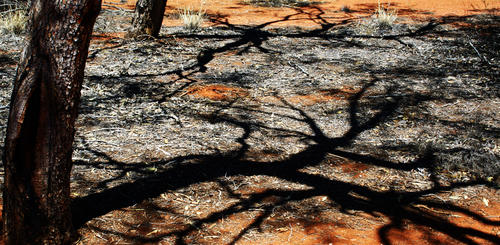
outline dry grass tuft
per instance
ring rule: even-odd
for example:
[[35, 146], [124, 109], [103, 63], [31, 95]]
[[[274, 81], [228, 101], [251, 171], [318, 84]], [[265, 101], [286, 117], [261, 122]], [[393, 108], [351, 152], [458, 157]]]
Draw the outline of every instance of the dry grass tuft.
[[379, 1], [378, 6], [371, 18], [364, 19], [360, 20], [357, 24], [357, 29], [361, 34], [370, 35], [379, 35], [384, 32], [386, 32], [394, 28], [397, 17], [397, 11], [394, 9], [390, 11], [390, 5], [384, 6]]
[[26, 27], [27, 19], [27, 14], [26, 10], [22, 9], [15, 9], [11, 10], [5, 11], [4, 12], [0, 14], [0, 29], [5, 30], [12, 33], [19, 34], [23, 33]]
[[190, 31], [194, 31], [200, 28], [204, 21], [204, 12], [200, 11], [196, 11], [189, 9], [185, 9], [181, 11], [180, 17], [183, 21], [184, 27]]
[[378, 5], [378, 7], [375, 13], [374, 18], [377, 22], [380, 28], [381, 27], [391, 27], [397, 18], [397, 11], [395, 10], [389, 10], [390, 4], [388, 7], [384, 7], [379, 0]]
[[201, 3], [200, 1], [200, 6], [198, 10], [194, 10], [190, 7], [185, 8], [180, 10], [179, 17], [183, 22], [185, 28], [190, 31], [194, 31], [199, 29], [203, 23], [204, 22], [205, 14], [205, 10], [203, 10], [204, 1], [202, 1]]

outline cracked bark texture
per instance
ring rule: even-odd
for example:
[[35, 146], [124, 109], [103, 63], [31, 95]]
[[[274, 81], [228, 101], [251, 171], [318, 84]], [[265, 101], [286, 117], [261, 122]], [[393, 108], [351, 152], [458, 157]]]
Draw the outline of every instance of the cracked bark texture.
[[166, 4], [168, 0], [138, 0], [136, 4], [133, 18], [132, 23], [132, 28], [127, 37], [137, 37], [143, 35], [149, 35], [154, 37], [158, 37], [163, 19]]
[[3, 210], [3, 233], [6, 244], [70, 244], [75, 237], [70, 207], [70, 176], [72, 165], [72, 144], [75, 132], [74, 124], [77, 117], [85, 66], [91, 33], [101, 5], [101, 0], [69, 0], [63, 1], [33, 0], [30, 7], [29, 34], [17, 71], [11, 101], [3, 159], [5, 170], [5, 178]]

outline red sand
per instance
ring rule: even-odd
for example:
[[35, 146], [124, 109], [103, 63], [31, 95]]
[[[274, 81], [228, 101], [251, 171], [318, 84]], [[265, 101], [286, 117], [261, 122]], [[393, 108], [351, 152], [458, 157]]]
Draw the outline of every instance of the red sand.
[[[259, 7], [243, 4], [244, 0], [223, 0], [219, 1], [213, 0], [169, 0], [167, 4], [166, 17], [163, 25], [170, 26], [177, 26], [182, 25], [181, 21], [174, 17], [180, 10], [188, 8], [195, 10], [202, 9], [211, 17], [221, 21], [226, 21], [231, 24], [257, 25], [272, 22], [269, 26], [300, 26], [306, 28], [320, 28], [323, 23], [339, 23], [345, 20], [373, 15], [378, 6], [378, 0], [324, 0], [319, 4], [314, 6], [298, 8], [275, 8]], [[447, 0], [443, 1], [429, 0], [395, 0], [391, 1], [381, 1], [382, 7], [395, 11], [400, 19], [413, 20], [421, 20], [433, 18], [440, 18], [446, 16], [465, 16], [483, 13], [500, 14], [500, 1], [496, 0]], [[117, 6], [128, 9], [134, 9], [136, 0], [128, 0], [126, 4], [120, 5], [120, 0], [104, 0], [104, 4]], [[349, 14], [340, 10], [344, 7], [350, 8]], [[206, 21], [205, 26], [218, 24]]]

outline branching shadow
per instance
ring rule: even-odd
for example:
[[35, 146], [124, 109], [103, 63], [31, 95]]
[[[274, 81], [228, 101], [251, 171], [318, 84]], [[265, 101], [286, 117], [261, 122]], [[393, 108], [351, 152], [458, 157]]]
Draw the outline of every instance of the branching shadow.
[[[215, 115], [215, 121], [230, 123], [242, 128], [244, 132], [238, 142], [242, 145], [239, 149], [225, 156], [215, 155], [190, 156], [173, 159], [169, 161], [181, 162], [190, 159], [197, 159], [197, 164], [178, 165], [165, 171], [128, 183], [77, 199], [73, 203], [75, 225], [80, 226], [89, 220], [115, 210], [137, 204], [168, 191], [186, 187], [192, 184], [208, 181], [212, 181], [225, 176], [246, 176], [261, 175], [272, 176], [295, 183], [299, 183], [312, 187], [309, 191], [281, 191], [271, 190], [256, 194], [240, 201], [221, 211], [213, 213], [206, 218], [198, 220], [190, 227], [176, 232], [150, 237], [128, 237], [136, 242], [156, 242], [167, 236], [175, 235], [178, 244], [185, 244], [183, 238], [202, 225], [214, 222], [221, 217], [249, 210], [254, 205], [271, 196], [278, 196], [279, 201], [260, 208], [265, 210], [256, 219], [236, 236], [233, 243], [239, 240], [249, 229], [258, 228], [262, 221], [268, 217], [272, 209], [293, 200], [301, 200], [315, 196], [327, 196], [343, 210], [356, 210], [374, 214], [383, 214], [392, 219], [391, 223], [383, 227], [379, 232], [383, 244], [392, 244], [386, 237], [390, 229], [400, 227], [403, 219], [418, 224], [430, 227], [464, 243], [475, 244], [469, 237], [477, 237], [493, 242], [499, 242], [498, 237], [470, 228], [464, 228], [454, 225], [434, 214], [414, 207], [419, 204], [457, 212], [470, 216], [485, 224], [500, 226], [500, 222], [490, 220], [460, 207], [451, 205], [443, 206], [439, 203], [420, 200], [423, 195], [445, 191], [464, 186], [486, 184], [482, 182], [474, 182], [460, 183], [449, 186], [440, 186], [437, 182], [433, 188], [419, 192], [399, 192], [393, 191], [383, 192], [372, 190], [366, 187], [301, 172], [304, 167], [317, 165], [322, 162], [327, 154], [334, 154], [365, 163], [407, 171], [419, 168], [434, 168], [433, 151], [425, 152], [418, 160], [402, 165], [337, 149], [341, 146], [346, 145], [360, 133], [373, 127], [382, 122], [400, 103], [393, 101], [387, 103], [379, 113], [361, 123], [356, 115], [357, 101], [370, 86], [377, 82], [375, 78], [350, 99], [351, 129], [340, 138], [328, 138], [308, 114], [283, 100], [288, 107], [300, 113], [303, 122], [309, 126], [313, 133], [309, 137], [314, 143], [304, 150], [284, 160], [275, 162], [260, 162], [243, 160], [242, 156], [248, 147], [245, 141], [254, 125], [231, 118]], [[112, 160], [106, 164], [122, 169], [124, 174], [130, 171], [141, 172], [141, 164], [133, 165], [121, 163]], [[168, 162], [156, 162], [155, 165], [162, 165]], [[106, 155], [93, 150], [96, 153], [105, 157]]]
[[[75, 198], [73, 204], [73, 217], [75, 226], [80, 227], [90, 220], [116, 210], [143, 203], [164, 193], [208, 181], [215, 181], [224, 186], [220, 179], [224, 177], [264, 175], [311, 187], [306, 190], [279, 190], [271, 189], [244, 197], [225, 188], [226, 192], [238, 201], [219, 211], [212, 213], [205, 218], [197, 219], [191, 225], [169, 232], [147, 236], [123, 234], [110, 230], [94, 227], [98, 231], [117, 235], [138, 243], [158, 242], [167, 237], [175, 237], [177, 244], [187, 244], [186, 237], [201, 226], [215, 222], [223, 217], [249, 211], [258, 204], [261, 212], [233, 238], [230, 244], [236, 244], [250, 229], [259, 229], [264, 221], [270, 216], [274, 209], [293, 201], [298, 201], [317, 196], [325, 196], [343, 212], [360, 211], [377, 216], [382, 215], [390, 219], [390, 223], [377, 230], [383, 244], [391, 244], [389, 234], [392, 229], [401, 228], [407, 222], [429, 227], [463, 243], [477, 244], [473, 237], [500, 244], [500, 238], [483, 231], [459, 226], [419, 206], [423, 206], [455, 212], [472, 218], [485, 225], [500, 226], [500, 222], [489, 219], [479, 214], [458, 206], [430, 201], [422, 197], [462, 187], [478, 185], [491, 185], [484, 181], [470, 181], [455, 183], [445, 186], [441, 185], [435, 176], [431, 176], [432, 187], [422, 191], [400, 191], [392, 190], [382, 191], [355, 184], [301, 171], [306, 168], [321, 165], [331, 154], [368, 165], [404, 171], [425, 169], [434, 174], [436, 166], [435, 149], [429, 146], [417, 159], [405, 163], [395, 162], [345, 149], [364, 132], [371, 130], [389, 120], [395, 111], [410, 104], [415, 105], [439, 98], [428, 96], [405, 95], [395, 96], [391, 87], [380, 97], [391, 98], [372, 105], [376, 112], [370, 116], [360, 116], [360, 102], [367, 92], [381, 80], [378, 75], [386, 71], [374, 71], [361, 89], [348, 98], [348, 113], [349, 129], [340, 137], [329, 137], [306, 111], [292, 104], [284, 98], [278, 98], [284, 107], [299, 114], [295, 119], [308, 127], [310, 134], [303, 133], [281, 128], [284, 133], [299, 135], [309, 144], [303, 150], [284, 159], [273, 161], [255, 161], [244, 158], [250, 148], [248, 140], [253, 131], [271, 127], [221, 113], [213, 113], [209, 119], [194, 113], [190, 116], [206, 120], [213, 124], [224, 123], [241, 129], [243, 133], [235, 141], [240, 148], [223, 154], [209, 154], [181, 156], [162, 161], [132, 164], [115, 161], [105, 153], [84, 144], [85, 150], [105, 159], [107, 161], [90, 163], [78, 161], [74, 164], [120, 170], [121, 174], [98, 184], [101, 191], [83, 197]], [[213, 38], [237, 39], [217, 48], [205, 48], [198, 54], [195, 65], [155, 75], [175, 74], [192, 82], [161, 98], [161, 103], [196, 81], [189, 77], [195, 73], [207, 71], [207, 65], [219, 54], [230, 51], [236, 51], [237, 56], [246, 53], [252, 48], [259, 52], [280, 54], [281, 50], [272, 50], [262, 45], [270, 38], [279, 36], [293, 38], [316, 37], [330, 40], [335, 39], [347, 43], [344, 35], [327, 33], [335, 25], [322, 18], [320, 8], [315, 19], [321, 20], [322, 29], [297, 33], [279, 34], [263, 29], [273, 22], [254, 27], [235, 26], [217, 17], [211, 20], [241, 33], [233, 36], [205, 35], [192, 34], [183, 36], [209, 40]], [[379, 37], [367, 36], [353, 36], [357, 38], [376, 38], [395, 39], [425, 35], [439, 24], [431, 22], [417, 30], [402, 34]], [[106, 188], [108, 183], [123, 178], [130, 172], [139, 173], [141, 177], [111, 188]], [[154, 174], [146, 170], [147, 165], [162, 166]], [[151, 206], [150, 211], [174, 212]], [[254, 108], [238, 107], [250, 113]], [[225, 108], [237, 107], [231, 103], [226, 103]], [[260, 204], [270, 197], [274, 197], [273, 201]], [[280, 21], [286, 21], [295, 15], [291, 15]]]

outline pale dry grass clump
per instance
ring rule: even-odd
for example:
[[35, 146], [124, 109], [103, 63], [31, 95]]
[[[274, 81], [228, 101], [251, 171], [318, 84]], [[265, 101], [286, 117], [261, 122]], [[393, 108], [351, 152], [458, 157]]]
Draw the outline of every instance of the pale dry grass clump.
[[201, 1], [199, 5], [199, 6], [198, 10], [194, 10], [193, 8], [189, 7], [179, 10], [179, 17], [182, 21], [184, 25], [185, 28], [190, 31], [194, 31], [199, 29], [203, 23], [205, 18], [206, 13], [204, 9], [203, 10], [204, 1]]
[[363, 34], [370, 35], [382, 34], [379, 32], [385, 32], [385, 31], [393, 29], [396, 24], [394, 23], [397, 19], [397, 12], [395, 9], [391, 10], [389, 5], [384, 7], [379, 0], [378, 6], [373, 15], [369, 18], [360, 20], [357, 25], [357, 30]]
[[26, 10], [22, 9], [14, 9], [16, 10], [12, 10], [4, 11], [4, 13], [0, 13], [0, 29], [4, 30], [11, 33], [18, 34], [19, 34], [23, 33], [26, 27], [27, 19], [27, 14]]
[[183, 9], [181, 13], [180, 12], [180, 17], [183, 22], [185, 28], [191, 31], [192, 31], [196, 30], [200, 28], [204, 21], [204, 17], [205, 13], [202, 11], [197, 11], [186, 8], [188, 9]]
[[380, 27], [391, 27], [397, 18], [397, 11], [395, 10], [389, 10], [389, 8], [383, 7], [379, 0], [378, 5], [378, 7], [373, 18], [375, 19]]

